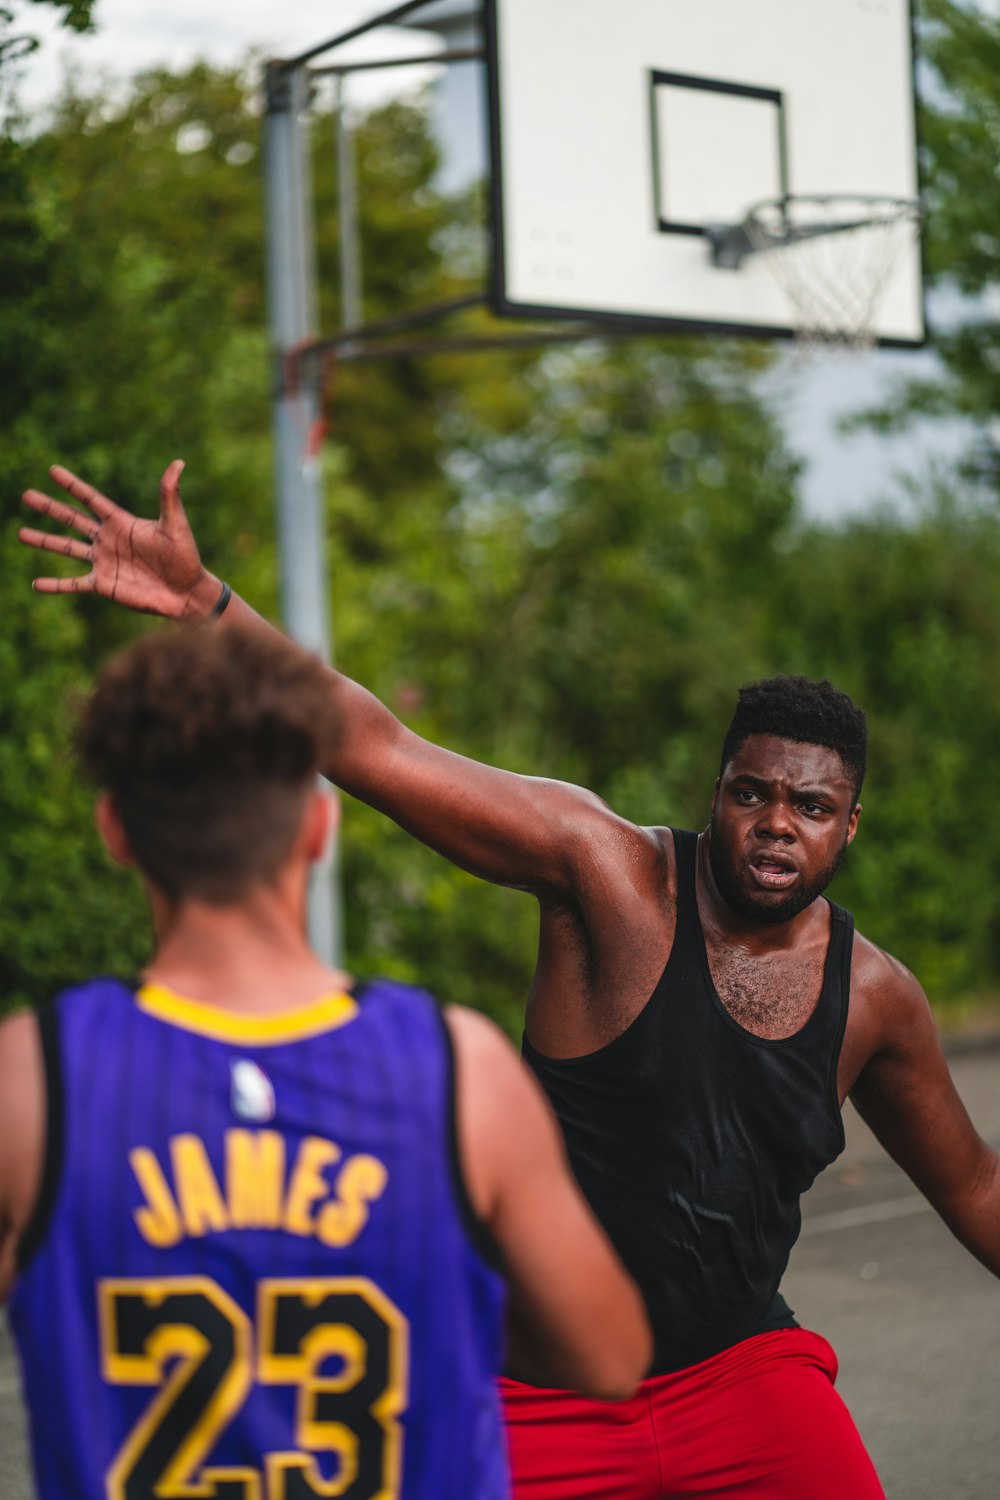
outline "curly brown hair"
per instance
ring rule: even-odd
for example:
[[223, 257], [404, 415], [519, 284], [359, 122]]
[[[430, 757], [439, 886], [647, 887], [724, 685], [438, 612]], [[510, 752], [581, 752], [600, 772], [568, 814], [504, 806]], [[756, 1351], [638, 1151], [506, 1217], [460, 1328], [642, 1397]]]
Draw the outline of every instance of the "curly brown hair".
[[75, 743], [88, 778], [112, 795], [134, 857], [142, 872], [171, 899], [194, 898], [221, 905], [238, 901], [250, 888], [271, 878], [288, 857], [314, 775], [325, 764], [337, 738], [338, 722], [328, 677], [321, 663], [281, 635], [224, 624], [163, 629], [137, 642], [109, 662], [80, 717]]

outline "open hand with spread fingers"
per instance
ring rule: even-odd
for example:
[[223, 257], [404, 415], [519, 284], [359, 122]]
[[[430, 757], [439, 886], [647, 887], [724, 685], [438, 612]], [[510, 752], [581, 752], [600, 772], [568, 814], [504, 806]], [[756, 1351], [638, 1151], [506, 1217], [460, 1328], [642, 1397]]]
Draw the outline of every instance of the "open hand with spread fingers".
[[177, 459], [168, 466], [161, 480], [159, 517], [155, 520], [138, 518], [60, 465], [49, 469], [52, 480], [80, 505], [74, 506], [30, 488], [22, 497], [28, 508], [70, 530], [70, 534], [48, 533], [24, 526], [18, 533], [20, 541], [28, 546], [65, 556], [89, 565], [88, 573], [67, 577], [38, 577], [32, 585], [39, 593], [95, 593], [131, 609], [175, 619], [199, 619], [211, 613], [219, 594], [220, 582], [204, 569], [181, 500], [179, 482], [184, 463]]

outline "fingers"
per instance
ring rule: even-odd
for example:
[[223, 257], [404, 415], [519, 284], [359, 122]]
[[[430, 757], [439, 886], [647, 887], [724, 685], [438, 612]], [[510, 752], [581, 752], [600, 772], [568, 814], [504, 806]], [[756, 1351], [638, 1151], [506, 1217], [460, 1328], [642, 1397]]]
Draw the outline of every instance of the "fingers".
[[184, 518], [184, 512], [180, 494], [180, 478], [185, 465], [183, 460], [174, 460], [168, 466], [161, 479], [159, 488], [161, 520], [169, 527], [175, 522]]
[[[23, 502], [31, 509], [62, 525], [70, 526], [92, 541], [99, 529], [99, 522], [91, 515], [50, 497], [37, 490], [29, 489], [22, 496]], [[32, 541], [27, 545], [38, 545]]]
[[50, 475], [58, 485], [83, 504], [95, 515], [102, 520], [114, 513], [117, 507], [99, 491], [62, 466], [54, 465], [49, 470]]
[[[100, 529], [100, 522], [93, 513], [89, 514], [32, 489], [22, 495], [23, 502], [31, 509], [58, 524], [71, 527], [86, 539], [82, 541], [73, 537], [49, 534], [29, 527], [22, 527], [17, 534], [21, 543], [39, 550], [57, 553], [81, 562], [91, 563], [93, 543]], [[109, 514], [113, 508], [110, 502], [66, 470], [57, 466], [49, 470], [55, 481], [85, 503], [97, 514]], [[67, 578], [37, 578], [31, 584], [38, 593], [90, 593], [95, 589], [94, 575], [92, 571], [84, 575]], [[105, 506], [102, 512], [92, 504], [95, 498]]]
[[46, 577], [35, 579], [32, 584], [33, 590], [39, 593], [61, 594], [68, 593], [91, 593], [96, 588], [93, 572], [81, 576], [66, 578], [58, 578]]
[[23, 544], [40, 550], [54, 552], [84, 562], [90, 562], [92, 557], [92, 543], [79, 541], [74, 538], [41, 532], [24, 526], [18, 533], [18, 540]]

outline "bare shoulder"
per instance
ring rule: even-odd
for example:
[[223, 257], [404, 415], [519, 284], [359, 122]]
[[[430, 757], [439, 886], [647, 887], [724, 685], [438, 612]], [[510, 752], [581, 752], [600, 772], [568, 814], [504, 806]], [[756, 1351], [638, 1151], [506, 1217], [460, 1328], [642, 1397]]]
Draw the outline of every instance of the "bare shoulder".
[[584, 835], [577, 847], [577, 864], [586, 866], [603, 881], [616, 876], [640, 889], [652, 883], [658, 891], [674, 866], [674, 848], [671, 830], [665, 827], [639, 825], [621, 816], [597, 798], [586, 822], [581, 821], [580, 832]]
[[598, 795], [581, 787], [560, 783], [551, 783], [564, 788], [564, 812], [567, 830], [600, 847], [603, 854], [619, 852], [623, 858], [637, 860], [657, 858], [663, 851], [665, 842], [672, 850], [672, 840], [669, 829], [641, 826], [623, 817]]
[[456, 1083], [460, 1115], [471, 1121], [503, 1120], [510, 1105], [523, 1103], [524, 1096], [532, 1092], [533, 1081], [512, 1042], [498, 1025], [483, 1014], [465, 1006], [450, 1005], [444, 1008], [444, 1018], [450, 1034], [456, 1062]]
[[904, 1020], [908, 1014], [930, 1012], [923, 989], [915, 975], [899, 960], [860, 933], [855, 933], [851, 972], [852, 1001], [858, 996], [874, 1011], [885, 1014], [896, 1021]]
[[[862, 1054], [852, 1057], [852, 1074], [847, 1081], [852, 1102], [888, 1153], [900, 1164], [962, 1240], [992, 1268], [996, 1234], [992, 1225], [988, 1230], [989, 1253], [982, 1251], [986, 1242], [977, 1231], [966, 1239], [969, 1206], [979, 1196], [983, 1182], [996, 1181], [997, 1159], [977, 1133], [952, 1079], [927, 998], [918, 980], [902, 962], [863, 939], [858, 945], [859, 999], [868, 1009], [869, 1032]], [[856, 995], [852, 986], [851, 1005], [852, 1025]]]
[[38, 1023], [33, 1013], [26, 1011], [11, 1016], [0, 1022], [0, 1168], [3, 1172], [0, 1192], [7, 1190], [12, 1163], [16, 1165], [29, 1140], [39, 1133], [44, 1114], [44, 1073]]
[[4, 1062], [8, 1057], [16, 1055], [19, 1049], [29, 1049], [33, 1045], [32, 1038], [37, 1036], [37, 1023], [34, 1015], [31, 1011], [22, 1010], [0, 1020], [0, 1063]]
[[902, 962], [861, 934], [856, 934], [852, 957], [850, 1010], [847, 1031], [843, 1045], [839, 1072], [842, 1096], [853, 1090], [863, 1074], [871, 1076], [872, 1067], [906, 1055], [938, 1049], [936, 1029], [926, 996], [917, 978]]
[[456, 1115], [459, 1157], [468, 1196], [477, 1214], [489, 1224], [527, 1162], [538, 1165], [556, 1150], [556, 1127], [539, 1086], [522, 1062], [512, 1043], [497, 1025], [481, 1014], [465, 1007], [449, 1006], [444, 1013], [455, 1054]]
[[676, 869], [676, 851], [673, 831], [670, 827], [655, 825], [636, 828], [636, 832], [641, 836], [651, 858], [664, 868], [672, 872]]
[[9, 1126], [41, 1078], [42, 1069], [41, 1050], [37, 1019], [31, 1011], [21, 1011], [0, 1021], [0, 1119]]
[[447, 1005], [442, 1012], [459, 1062], [478, 1066], [498, 1063], [502, 1068], [508, 1061], [519, 1067], [517, 1055], [511, 1042], [499, 1026], [485, 1015], [466, 1006]]
[[6, 1297], [13, 1279], [14, 1257], [18, 1237], [29, 1220], [39, 1187], [44, 1149], [46, 1105], [42, 1053], [37, 1021], [31, 1012], [21, 1012], [0, 1022], [0, 1302]]
[[655, 825], [651, 826], [634, 827], [634, 847], [636, 863], [640, 866], [660, 899], [667, 897], [672, 904], [676, 902], [677, 886], [677, 857], [673, 830], [668, 827]]

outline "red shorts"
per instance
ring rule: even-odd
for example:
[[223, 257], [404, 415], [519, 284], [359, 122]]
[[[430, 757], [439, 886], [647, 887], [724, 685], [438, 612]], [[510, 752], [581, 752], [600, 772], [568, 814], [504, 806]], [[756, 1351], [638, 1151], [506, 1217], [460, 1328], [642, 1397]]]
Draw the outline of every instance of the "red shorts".
[[834, 1389], [838, 1360], [826, 1339], [800, 1328], [760, 1334], [686, 1370], [645, 1380], [632, 1398], [620, 1403], [594, 1402], [567, 1391], [539, 1388], [503, 1378], [501, 1385], [510, 1450], [514, 1500], [673, 1500], [691, 1496], [737, 1500], [885, 1500], [884, 1492], [846, 1407]]

